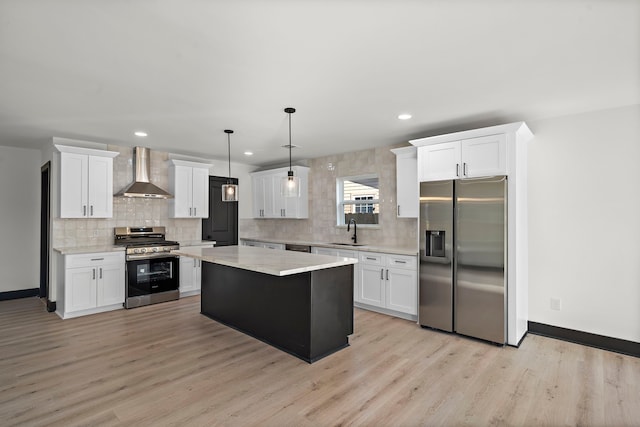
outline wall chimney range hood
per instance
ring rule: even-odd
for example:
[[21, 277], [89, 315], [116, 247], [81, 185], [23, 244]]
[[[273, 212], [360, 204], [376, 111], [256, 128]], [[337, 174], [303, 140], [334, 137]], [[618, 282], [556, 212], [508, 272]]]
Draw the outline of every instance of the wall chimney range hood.
[[134, 147], [133, 152], [133, 164], [135, 177], [134, 182], [114, 195], [119, 197], [142, 198], [152, 198], [163, 199], [172, 198], [173, 196], [164, 190], [155, 185], [150, 182], [150, 149], [143, 147]]

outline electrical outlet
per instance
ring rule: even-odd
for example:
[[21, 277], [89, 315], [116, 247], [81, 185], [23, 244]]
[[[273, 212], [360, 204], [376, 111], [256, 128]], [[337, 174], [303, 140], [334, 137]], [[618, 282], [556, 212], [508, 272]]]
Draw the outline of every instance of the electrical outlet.
[[550, 306], [551, 310], [561, 311], [561, 299], [559, 298], [553, 298], [553, 296], [550, 300]]

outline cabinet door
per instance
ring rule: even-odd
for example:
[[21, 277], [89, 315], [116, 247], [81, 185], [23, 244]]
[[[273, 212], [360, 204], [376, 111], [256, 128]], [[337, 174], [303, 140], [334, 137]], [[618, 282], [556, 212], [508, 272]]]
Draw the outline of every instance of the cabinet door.
[[88, 217], [99, 218], [112, 218], [113, 194], [113, 159], [109, 157], [88, 156]]
[[394, 268], [388, 268], [385, 273], [386, 285], [386, 294], [387, 308], [414, 315], [417, 315], [417, 274], [415, 270], [411, 270]]
[[95, 308], [97, 303], [97, 291], [96, 287], [97, 267], [82, 267], [80, 268], [70, 268], [66, 270], [65, 276], [65, 312], [70, 312]]
[[460, 153], [460, 141], [418, 147], [418, 178], [420, 182], [444, 180], [458, 178], [461, 174]]
[[464, 140], [461, 142], [462, 164], [462, 174], [465, 178], [494, 176], [495, 175], [506, 175], [506, 136], [503, 134], [499, 134]]
[[88, 211], [88, 202], [87, 198], [88, 190], [88, 156], [86, 155], [71, 153], [61, 153], [60, 158], [60, 218], [83, 218], [87, 217]]
[[194, 275], [193, 286], [195, 291], [200, 291], [201, 289], [202, 267], [202, 261], [200, 260], [196, 260], [196, 265], [194, 269]]
[[174, 198], [172, 202], [174, 207], [173, 217], [178, 218], [186, 218], [193, 217], [192, 194], [192, 168], [190, 167], [175, 165], [173, 173], [173, 193]]
[[97, 306], [104, 306], [124, 303], [125, 297], [125, 271], [124, 264], [109, 264], [97, 267]]
[[207, 169], [201, 168], [192, 168], [192, 205], [193, 209], [192, 213], [192, 217], [202, 218], [206, 218], [209, 216], [208, 209], [208, 183], [209, 173]]
[[404, 218], [417, 218], [419, 207], [419, 191], [417, 173], [417, 157], [397, 157], [396, 162], [397, 206], [397, 216]]
[[264, 218], [265, 206], [265, 195], [266, 191], [265, 186], [265, 180], [263, 175], [253, 175], [252, 178], [253, 212], [253, 218]]
[[380, 307], [385, 307], [385, 293], [384, 268], [380, 266], [374, 265], [360, 264], [359, 284], [358, 289], [359, 296], [358, 301], [367, 304]]
[[187, 257], [180, 257], [179, 286], [180, 293], [183, 293], [191, 291], [195, 289], [195, 277], [196, 259]]

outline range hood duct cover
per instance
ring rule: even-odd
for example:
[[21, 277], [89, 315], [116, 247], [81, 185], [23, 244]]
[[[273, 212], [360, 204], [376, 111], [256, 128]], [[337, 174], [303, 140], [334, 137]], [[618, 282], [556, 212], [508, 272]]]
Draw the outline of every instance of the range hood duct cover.
[[145, 147], [134, 147], [133, 165], [135, 173], [135, 181], [115, 195], [120, 197], [141, 198], [154, 198], [163, 199], [172, 198], [173, 196], [164, 190], [155, 185], [150, 182], [150, 150]]

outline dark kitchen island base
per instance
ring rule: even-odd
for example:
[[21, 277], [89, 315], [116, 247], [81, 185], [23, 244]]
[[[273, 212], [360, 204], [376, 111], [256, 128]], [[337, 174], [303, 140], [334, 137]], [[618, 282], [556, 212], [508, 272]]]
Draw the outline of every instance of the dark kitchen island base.
[[308, 362], [312, 363], [349, 345], [348, 338], [353, 332], [353, 264], [283, 276], [279, 276], [207, 262], [202, 262], [201, 313], [213, 319], [252, 336]]

